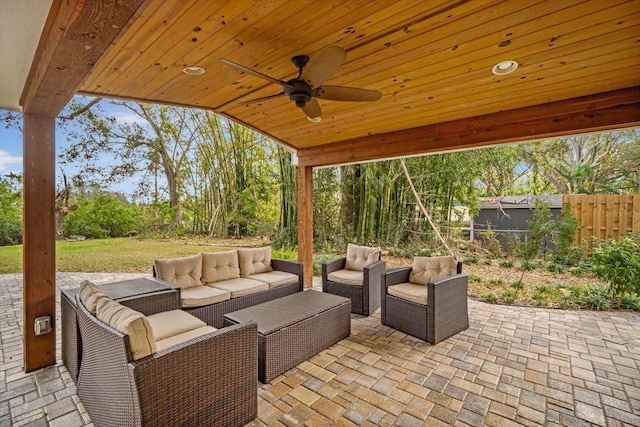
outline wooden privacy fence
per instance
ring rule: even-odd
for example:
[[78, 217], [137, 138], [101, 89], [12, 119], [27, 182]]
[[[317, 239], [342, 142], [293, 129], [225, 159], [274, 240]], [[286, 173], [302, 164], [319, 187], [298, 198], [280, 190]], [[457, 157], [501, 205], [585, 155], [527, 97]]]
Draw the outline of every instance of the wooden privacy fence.
[[630, 234], [635, 232], [640, 233], [640, 194], [632, 194], [628, 195], [563, 195], [563, 206], [569, 206], [580, 226], [576, 239], [576, 244], [589, 243], [593, 237], [600, 239], [609, 239]]

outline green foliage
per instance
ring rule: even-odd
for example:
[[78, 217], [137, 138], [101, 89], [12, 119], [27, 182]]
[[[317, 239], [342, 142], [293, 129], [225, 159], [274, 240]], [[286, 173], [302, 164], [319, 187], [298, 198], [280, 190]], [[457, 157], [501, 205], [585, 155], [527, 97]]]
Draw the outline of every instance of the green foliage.
[[517, 280], [517, 281], [512, 282], [511, 286], [515, 289], [520, 290], [524, 288], [525, 287], [525, 283], [521, 280]]
[[505, 281], [503, 279], [499, 278], [497, 279], [490, 279], [489, 282], [490, 284], [495, 285], [501, 285], [505, 283]]
[[469, 278], [470, 281], [475, 282], [482, 282], [483, 279], [479, 276], [475, 275], [470, 275]]
[[509, 268], [513, 267], [513, 262], [510, 260], [501, 260], [499, 263], [500, 266], [504, 268]]
[[532, 298], [537, 306], [546, 307], [549, 303], [549, 297], [546, 295], [540, 292], [536, 291], [532, 296]]
[[297, 249], [289, 247], [272, 247], [272, 258], [280, 259], [293, 260], [297, 260], [298, 256]]
[[583, 287], [583, 288], [578, 300], [581, 305], [587, 308], [598, 311], [610, 309], [611, 301], [612, 296], [610, 290], [603, 287], [587, 285]]
[[548, 202], [540, 199], [537, 199], [528, 224], [527, 234], [528, 238], [524, 248], [524, 255], [525, 259], [532, 259], [536, 257], [540, 251], [543, 242], [545, 238], [550, 238], [555, 227], [555, 222], [551, 220], [552, 214]]
[[572, 212], [569, 205], [565, 204], [562, 209], [560, 217], [557, 226], [558, 231], [557, 240], [557, 245], [555, 253], [556, 262], [567, 265], [574, 265], [578, 263], [583, 255], [580, 247], [574, 245], [576, 234], [579, 228], [579, 224]]
[[502, 292], [503, 299], [504, 298], [506, 303], [508, 304], [512, 304], [517, 301], [518, 297], [518, 292], [515, 290], [506, 290]]
[[336, 256], [334, 255], [317, 255], [319, 256], [314, 256], [313, 261], [313, 275], [317, 275], [315, 276], [321, 275], [322, 271], [322, 264], [328, 261], [330, 261], [336, 258]]
[[549, 262], [546, 267], [546, 270], [553, 273], [563, 273], [566, 267], [560, 264], [558, 264], [554, 262]]
[[122, 237], [134, 234], [140, 226], [140, 216], [137, 206], [130, 204], [113, 193], [102, 193], [91, 199], [85, 200], [79, 203], [78, 209], [66, 216], [63, 222], [63, 230], [67, 236], [79, 235], [91, 238]]
[[482, 260], [482, 264], [485, 265], [492, 265], [492, 260], [488, 258], [486, 258]]
[[494, 304], [498, 302], [498, 297], [492, 292], [486, 292], [482, 294], [482, 298], [489, 303]]
[[469, 255], [464, 259], [464, 263], [467, 264], [477, 264], [478, 262], [478, 258], [477, 256], [472, 254], [473, 255]]
[[23, 230], [22, 217], [22, 203], [21, 180], [20, 176], [9, 175], [7, 176], [0, 176], [0, 246], [19, 244], [22, 242], [22, 234]]
[[536, 262], [526, 259], [521, 262], [521, 266], [524, 270], [529, 271], [533, 271], [538, 265]]
[[604, 280], [610, 284], [611, 294], [611, 298], [620, 297], [626, 293], [640, 295], [640, 235], [626, 236], [603, 243], [596, 248], [592, 261], [594, 267], [594, 271]]

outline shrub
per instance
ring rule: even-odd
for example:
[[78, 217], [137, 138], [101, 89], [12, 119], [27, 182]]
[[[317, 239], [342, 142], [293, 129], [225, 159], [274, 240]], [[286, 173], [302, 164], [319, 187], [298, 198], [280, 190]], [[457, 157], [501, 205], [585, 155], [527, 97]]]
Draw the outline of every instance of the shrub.
[[504, 280], [502, 279], [490, 279], [489, 282], [490, 284], [495, 285], [500, 285], [504, 284]]
[[464, 263], [469, 264], [477, 264], [478, 262], [478, 257], [475, 255], [469, 255], [464, 259]]
[[539, 199], [535, 201], [535, 206], [528, 224], [528, 229], [527, 231], [528, 239], [524, 249], [524, 258], [529, 259], [533, 259], [539, 252], [544, 239], [551, 236], [555, 226], [555, 221], [551, 220], [552, 214], [548, 203], [543, 200]]
[[513, 262], [509, 260], [501, 260], [499, 263], [500, 266], [506, 268], [514, 267], [513, 266]]
[[482, 278], [478, 276], [474, 275], [471, 275], [469, 278], [470, 281], [475, 282], [482, 282]]
[[524, 288], [525, 286], [524, 282], [521, 281], [523, 280], [516, 280], [518, 281], [514, 281], [511, 285], [514, 289], [518, 289], [519, 290]]
[[554, 273], [562, 273], [565, 269], [565, 267], [563, 265], [555, 263], [556, 262], [549, 262], [546, 267], [547, 271]]
[[336, 256], [334, 255], [320, 255], [313, 258], [313, 275], [321, 275], [322, 271], [322, 265], [324, 262], [331, 261], [331, 260], [336, 258]]
[[548, 296], [540, 292], [536, 291], [533, 295], [532, 298], [537, 306], [541, 306], [543, 307], [548, 305], [549, 301], [549, 300]]
[[555, 256], [556, 262], [567, 265], [574, 265], [579, 262], [582, 256], [582, 249], [578, 246], [573, 245], [576, 234], [579, 228], [579, 224], [567, 203], [561, 211], [560, 218], [557, 225], [558, 231], [557, 246]]
[[492, 292], [486, 292], [482, 294], [482, 298], [489, 303], [494, 304], [498, 302], [498, 297]]
[[521, 266], [524, 270], [528, 271], [532, 271], [533, 270], [537, 267], [537, 263], [527, 259], [526, 259], [521, 262]]
[[587, 285], [583, 287], [579, 300], [580, 305], [593, 310], [609, 310], [611, 303], [611, 294], [610, 290], [603, 287]]
[[21, 181], [20, 177], [10, 176], [0, 177], [0, 246], [19, 244], [22, 243], [23, 232], [22, 215], [22, 202]]
[[626, 293], [640, 295], [640, 236], [627, 236], [609, 241], [598, 246], [595, 250], [592, 261], [595, 273], [610, 284], [611, 294], [611, 298], [620, 297]]
[[482, 260], [482, 264], [485, 265], [492, 265], [492, 260], [488, 258], [486, 258]]
[[80, 203], [78, 209], [66, 216], [63, 222], [63, 229], [66, 236], [79, 235], [91, 238], [121, 237], [130, 235], [136, 232], [141, 224], [139, 211], [136, 205], [130, 204], [117, 195], [110, 193], [105, 193]]
[[278, 248], [272, 248], [272, 258], [291, 260], [297, 260], [298, 256], [297, 250], [295, 248], [285, 247]]
[[518, 297], [518, 292], [514, 290], [506, 290], [502, 292], [502, 295], [505, 300], [508, 304], [512, 304], [517, 301]]

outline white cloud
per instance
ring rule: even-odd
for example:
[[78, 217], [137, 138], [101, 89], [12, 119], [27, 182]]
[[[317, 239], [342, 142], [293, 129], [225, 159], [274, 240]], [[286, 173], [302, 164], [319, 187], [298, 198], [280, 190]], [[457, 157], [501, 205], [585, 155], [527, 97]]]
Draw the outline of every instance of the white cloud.
[[143, 125], [148, 122], [137, 114], [132, 113], [120, 112], [114, 112], [113, 115], [118, 123], [124, 124], [128, 124], [137, 123]]
[[20, 172], [22, 169], [23, 157], [13, 156], [5, 150], [0, 150], [0, 173], [4, 174], [12, 172]]

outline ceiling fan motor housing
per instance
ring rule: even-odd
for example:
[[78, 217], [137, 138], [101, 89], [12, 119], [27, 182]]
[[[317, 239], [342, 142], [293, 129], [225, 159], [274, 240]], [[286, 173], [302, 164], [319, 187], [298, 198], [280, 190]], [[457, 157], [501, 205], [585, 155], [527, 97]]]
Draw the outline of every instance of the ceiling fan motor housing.
[[283, 90], [288, 97], [294, 102], [297, 107], [301, 108], [305, 106], [308, 101], [312, 98], [313, 94], [311, 87], [305, 82], [301, 80], [297, 79], [293, 79], [288, 82], [291, 86], [283, 86]]

